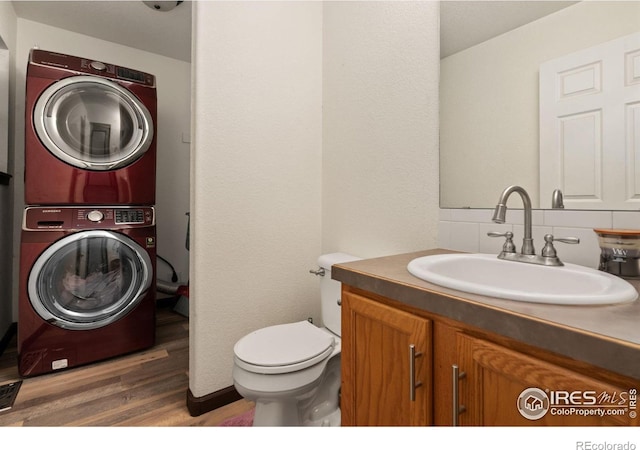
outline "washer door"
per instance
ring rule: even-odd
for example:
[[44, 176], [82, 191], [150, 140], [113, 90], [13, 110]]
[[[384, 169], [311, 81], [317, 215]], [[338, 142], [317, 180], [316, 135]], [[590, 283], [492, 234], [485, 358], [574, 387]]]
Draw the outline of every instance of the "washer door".
[[32, 267], [28, 281], [29, 300], [34, 309], [43, 319], [56, 326], [67, 329], [83, 330], [99, 328], [114, 322], [128, 313], [142, 300], [152, 283], [153, 273], [151, 260], [147, 252], [133, 240], [121, 234], [102, 230], [93, 230], [80, 232], [67, 236], [54, 243], [41, 254]]
[[42, 143], [54, 156], [75, 167], [91, 170], [112, 170], [129, 165], [142, 156], [150, 146], [153, 139], [153, 126], [151, 114], [136, 96], [116, 83], [102, 78], [87, 76], [76, 76], [63, 79], [53, 84], [43, 92], [36, 103], [33, 113], [33, 121], [36, 132]]

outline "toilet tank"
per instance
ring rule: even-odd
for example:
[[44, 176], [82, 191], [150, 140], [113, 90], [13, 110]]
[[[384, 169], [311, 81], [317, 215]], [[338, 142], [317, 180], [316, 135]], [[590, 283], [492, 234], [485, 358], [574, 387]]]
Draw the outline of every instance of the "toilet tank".
[[341, 337], [341, 283], [331, 278], [331, 268], [333, 264], [344, 263], [362, 259], [351, 255], [343, 253], [333, 253], [322, 255], [318, 259], [318, 265], [325, 270], [325, 275], [320, 278], [321, 310], [323, 326], [335, 334]]

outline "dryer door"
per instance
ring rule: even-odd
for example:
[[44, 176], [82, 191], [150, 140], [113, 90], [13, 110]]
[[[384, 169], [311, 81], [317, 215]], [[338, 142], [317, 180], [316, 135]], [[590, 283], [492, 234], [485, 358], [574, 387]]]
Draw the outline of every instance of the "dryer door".
[[129, 165], [142, 156], [150, 146], [153, 139], [154, 129], [151, 114], [135, 95], [116, 83], [102, 78], [87, 76], [74, 76], [58, 81], [45, 90], [36, 103], [33, 114], [33, 120], [37, 135], [43, 144], [54, 156], [75, 167], [91, 170], [112, 170]]
[[28, 291], [31, 304], [35, 310], [43, 319], [56, 326], [67, 329], [84, 330], [98, 328], [114, 322], [128, 313], [141, 301], [152, 284], [153, 268], [151, 260], [147, 252], [133, 240], [121, 234], [102, 230], [92, 230], [75, 233], [57, 241], [45, 250], [35, 262], [28, 279]]

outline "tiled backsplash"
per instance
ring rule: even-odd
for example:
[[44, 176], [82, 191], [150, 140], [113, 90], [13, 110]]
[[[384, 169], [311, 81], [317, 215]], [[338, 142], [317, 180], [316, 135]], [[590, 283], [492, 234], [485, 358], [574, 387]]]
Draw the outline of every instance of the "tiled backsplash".
[[[554, 242], [560, 260], [566, 262], [597, 268], [600, 255], [600, 249], [594, 228], [640, 229], [640, 211], [589, 211], [567, 210], [533, 210], [532, 215], [533, 234], [535, 250], [539, 254], [544, 244], [544, 234], [552, 234], [556, 237], [578, 237], [581, 243], [576, 245]], [[440, 209], [438, 236], [439, 247], [454, 250], [477, 253], [499, 254], [505, 241], [503, 237], [493, 238], [486, 235], [490, 231], [512, 231], [514, 235], [513, 240], [519, 252], [522, 244], [524, 216], [522, 209], [509, 209], [506, 216], [506, 224], [497, 224], [492, 222], [493, 209]]]

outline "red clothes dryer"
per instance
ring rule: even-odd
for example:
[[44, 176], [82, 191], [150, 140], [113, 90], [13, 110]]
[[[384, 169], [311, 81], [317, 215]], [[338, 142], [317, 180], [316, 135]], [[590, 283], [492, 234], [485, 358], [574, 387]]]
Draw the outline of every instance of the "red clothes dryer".
[[89, 59], [34, 49], [30, 52], [26, 81], [25, 152], [25, 204], [30, 205], [112, 205], [116, 204], [143, 205], [155, 205], [156, 171], [156, 130], [157, 102], [155, 76], [146, 73]]
[[21, 376], [31, 376], [76, 366], [151, 347], [155, 341], [155, 291], [156, 231], [153, 207], [29, 207], [25, 209], [21, 245], [18, 338], [18, 368]]

